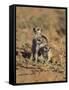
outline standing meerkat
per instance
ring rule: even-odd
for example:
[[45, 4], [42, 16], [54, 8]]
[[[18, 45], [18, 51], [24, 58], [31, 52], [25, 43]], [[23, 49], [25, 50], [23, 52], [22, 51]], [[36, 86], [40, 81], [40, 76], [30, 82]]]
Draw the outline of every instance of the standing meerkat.
[[35, 35], [32, 42], [32, 48], [33, 60], [35, 60], [35, 62], [37, 62], [39, 55], [43, 55], [41, 56], [48, 58], [48, 50], [49, 52], [48, 43], [48, 39], [43, 35], [42, 34], [42, 29], [39, 27], [35, 27], [37, 28], [33, 28], [34, 33]]

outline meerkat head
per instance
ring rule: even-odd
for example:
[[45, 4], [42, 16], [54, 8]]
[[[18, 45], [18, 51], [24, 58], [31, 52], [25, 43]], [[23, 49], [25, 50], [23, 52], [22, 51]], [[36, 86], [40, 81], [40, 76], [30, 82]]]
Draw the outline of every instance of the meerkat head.
[[42, 30], [40, 27], [36, 27], [34, 28], [33, 29], [34, 33], [37, 34], [41, 34]]

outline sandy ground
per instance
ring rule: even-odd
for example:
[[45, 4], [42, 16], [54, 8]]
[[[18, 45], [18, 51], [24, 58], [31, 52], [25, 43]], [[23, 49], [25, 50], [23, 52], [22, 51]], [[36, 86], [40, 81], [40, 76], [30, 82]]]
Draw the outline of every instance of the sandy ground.
[[54, 66], [49, 66], [49, 67], [45, 64], [46, 65], [42, 65], [38, 64], [38, 65], [24, 62], [22, 63], [24, 64], [20, 63], [22, 64], [17, 64], [16, 70], [16, 74], [17, 78], [16, 79], [17, 83], [25, 83], [38, 82], [45, 82], [58, 81], [65, 81], [65, 78], [63, 74], [65, 72], [61, 70], [62, 71], [58, 70], [57, 69], [57, 68], [52, 67]]

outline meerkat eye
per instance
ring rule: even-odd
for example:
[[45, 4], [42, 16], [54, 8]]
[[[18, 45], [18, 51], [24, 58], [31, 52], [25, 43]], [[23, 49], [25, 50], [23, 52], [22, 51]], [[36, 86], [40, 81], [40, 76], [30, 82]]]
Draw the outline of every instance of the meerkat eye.
[[39, 31], [39, 29], [36, 30]]

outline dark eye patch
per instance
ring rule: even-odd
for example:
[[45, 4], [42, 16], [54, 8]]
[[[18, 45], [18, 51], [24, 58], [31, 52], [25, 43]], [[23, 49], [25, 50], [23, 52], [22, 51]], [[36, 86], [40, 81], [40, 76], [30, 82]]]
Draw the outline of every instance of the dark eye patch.
[[39, 29], [36, 30], [39, 31]]

